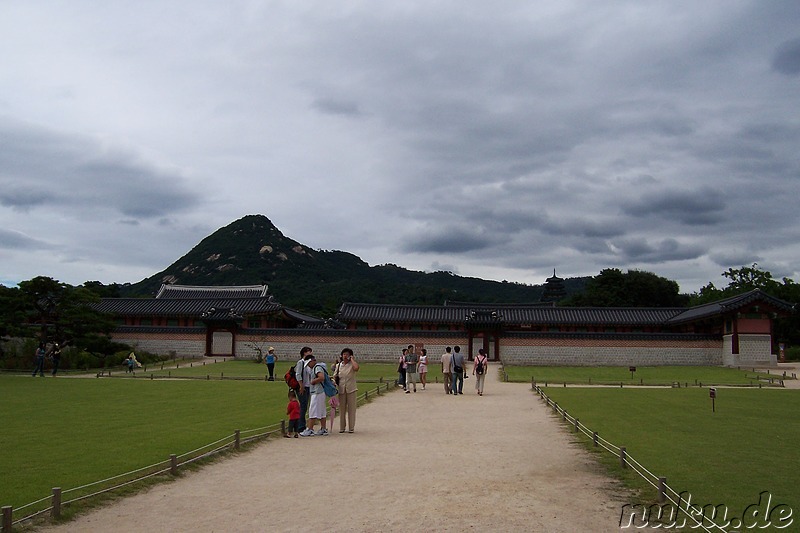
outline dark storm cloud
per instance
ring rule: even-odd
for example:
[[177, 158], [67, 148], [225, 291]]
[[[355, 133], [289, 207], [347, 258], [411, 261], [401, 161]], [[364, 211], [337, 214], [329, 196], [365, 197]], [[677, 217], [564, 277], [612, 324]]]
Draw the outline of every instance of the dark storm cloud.
[[478, 228], [453, 228], [436, 229], [431, 232], [429, 228], [405, 239], [403, 247], [404, 251], [414, 253], [463, 254], [483, 250], [495, 244], [497, 239], [484, 233]]
[[2, 229], [0, 229], [0, 248], [5, 249], [30, 250], [44, 250], [54, 248], [51, 244], [30, 237], [20, 232]]
[[649, 194], [632, 201], [623, 203], [621, 207], [623, 212], [628, 215], [639, 218], [655, 217], [661, 219], [673, 220], [689, 226], [701, 226], [719, 224], [724, 218], [725, 203], [720, 197], [720, 193], [709, 188], [702, 188], [694, 190], [668, 191]]
[[793, 76], [800, 74], [800, 38], [796, 38], [782, 44], [776, 51], [772, 61], [772, 68], [778, 72], [786, 75]]
[[184, 188], [182, 176], [158, 169], [130, 153], [120, 149], [111, 149], [96, 141], [80, 136], [72, 136], [0, 118], [0, 205], [20, 210], [43, 209], [79, 209], [83, 215], [112, 209], [127, 217], [151, 218], [192, 208], [198, 201], [197, 196]]

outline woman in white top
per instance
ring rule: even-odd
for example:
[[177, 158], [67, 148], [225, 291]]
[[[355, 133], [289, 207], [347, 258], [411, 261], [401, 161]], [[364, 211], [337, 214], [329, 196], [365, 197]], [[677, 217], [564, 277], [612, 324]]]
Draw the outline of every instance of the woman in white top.
[[426, 382], [428, 358], [426, 349], [422, 349], [417, 370], [419, 375], [419, 379], [423, 390], [425, 390]]

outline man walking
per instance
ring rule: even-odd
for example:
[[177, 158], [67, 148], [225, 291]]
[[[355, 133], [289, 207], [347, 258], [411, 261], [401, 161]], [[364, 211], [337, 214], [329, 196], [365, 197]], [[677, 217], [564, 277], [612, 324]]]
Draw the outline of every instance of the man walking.
[[452, 388], [452, 360], [451, 347], [447, 346], [445, 353], [442, 354], [441, 359], [444, 388], [446, 394], [451, 394]]
[[454, 346], [453, 362], [452, 387], [452, 394], [463, 394], [464, 364], [464, 358], [460, 351], [460, 346]]

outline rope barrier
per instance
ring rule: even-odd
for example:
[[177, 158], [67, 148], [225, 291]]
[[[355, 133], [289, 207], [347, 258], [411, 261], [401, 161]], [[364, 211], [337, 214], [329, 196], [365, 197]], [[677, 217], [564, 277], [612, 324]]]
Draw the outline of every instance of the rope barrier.
[[[62, 491], [62, 494], [71, 493], [131, 476], [156, 468], [157, 470], [91, 493], [75, 497], [69, 500], [61, 502], [61, 505], [66, 505], [98, 496], [170, 471], [171, 466], [162, 466], [170, 461], [161, 461], [131, 471]], [[218, 453], [230, 447], [235, 444], [235, 434], [231, 434], [175, 457], [183, 465], [191, 464]], [[242, 440], [242, 442], [249, 442], [282, 430], [281, 422], [267, 426], [240, 431], [239, 434], [254, 435]], [[54, 509], [51, 505], [18, 519], [11, 524], [16, 525], [33, 519]], [[23, 505], [13, 510], [15, 513], [27, 508], [32, 507], [52, 499], [53, 495], [49, 495], [35, 501]], [[379, 381], [373, 392], [380, 396], [382, 387], [389, 392], [389, 383]], [[370, 390], [366, 390], [363, 394], [357, 396], [356, 400], [358, 404], [366, 403], [370, 396]], [[217, 446], [209, 450], [207, 448]]]
[[[566, 410], [551, 400], [547, 394], [537, 385], [533, 385], [533, 389], [546, 403], [549, 408], [552, 402], [555, 413], [560, 414], [565, 421], [570, 421], [578, 430], [591, 438], [596, 438], [597, 445], [613, 455], [620, 456], [626, 466], [630, 468], [648, 484], [657, 490], [661, 490], [661, 480], [635, 459], [627, 453], [621, 454], [622, 448], [615, 445], [597, 435], [581, 423], [574, 417], [568, 414]], [[679, 505], [683, 497], [663, 481], [663, 497], [696, 524], [692, 528], [699, 528], [707, 532], [715, 531], [726, 532], [722, 527], [715, 523], [712, 519], [701, 513], [700, 520]], [[677, 496], [677, 501], [673, 496]], [[704, 523], [708, 521], [708, 526]]]

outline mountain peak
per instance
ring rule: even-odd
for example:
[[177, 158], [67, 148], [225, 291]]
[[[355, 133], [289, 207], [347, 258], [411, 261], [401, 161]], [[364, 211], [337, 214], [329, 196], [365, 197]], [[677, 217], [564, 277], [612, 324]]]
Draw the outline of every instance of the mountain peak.
[[440, 304], [455, 297], [478, 302], [537, 302], [542, 292], [542, 286], [503, 283], [436, 273], [414, 272], [401, 267], [378, 266], [372, 267], [358, 257], [348, 252], [315, 250], [287, 237], [263, 214], [245, 216], [219, 229], [201, 241], [185, 255], [164, 270], [128, 287], [125, 292], [128, 296], [154, 296], [163, 283], [198, 286], [269, 285], [270, 293], [281, 303], [295, 309], [319, 316], [333, 316], [340, 305], [346, 301], [368, 303]]

